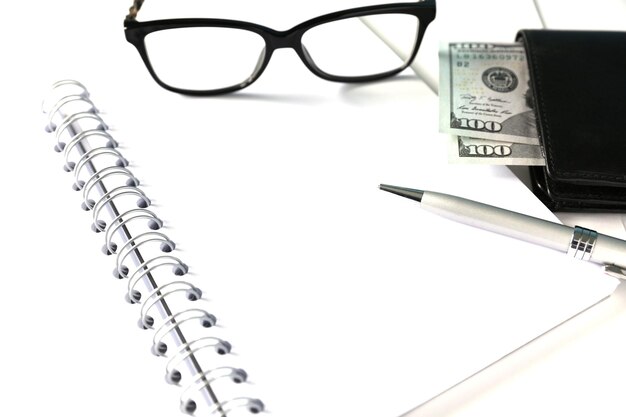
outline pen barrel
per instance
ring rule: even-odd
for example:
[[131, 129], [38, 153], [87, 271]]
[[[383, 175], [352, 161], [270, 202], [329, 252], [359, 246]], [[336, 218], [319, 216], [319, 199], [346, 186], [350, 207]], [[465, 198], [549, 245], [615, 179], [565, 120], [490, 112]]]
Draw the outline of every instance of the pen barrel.
[[590, 261], [607, 265], [615, 265], [626, 269], [626, 241], [602, 234], [598, 234], [595, 246], [590, 258]]
[[535, 244], [551, 248], [566, 253], [572, 239], [573, 228], [564, 225], [529, 216], [459, 197], [432, 192], [425, 192], [421, 200], [422, 208], [455, 221]]

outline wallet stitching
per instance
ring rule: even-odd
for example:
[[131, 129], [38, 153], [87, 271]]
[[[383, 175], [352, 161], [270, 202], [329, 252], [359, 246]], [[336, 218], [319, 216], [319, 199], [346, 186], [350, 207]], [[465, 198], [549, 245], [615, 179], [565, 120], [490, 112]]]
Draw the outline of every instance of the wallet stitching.
[[582, 173], [578, 172], [574, 173], [568, 172], [560, 172], [564, 176], [568, 176], [578, 178], [590, 178], [600, 180], [613, 180], [623, 182], [624, 180], [624, 176], [612, 175], [603, 174], [595, 173]]
[[[606, 196], [602, 194], [593, 193], [561, 193], [560, 192], [558, 196], [553, 195], [553, 199], [554, 197], [561, 197], [582, 198], [580, 197], [589, 198], [596, 198], [605, 200]], [[622, 196], [613, 196], [613, 201], [610, 202], [621, 201], [626, 201], [626, 199]]]

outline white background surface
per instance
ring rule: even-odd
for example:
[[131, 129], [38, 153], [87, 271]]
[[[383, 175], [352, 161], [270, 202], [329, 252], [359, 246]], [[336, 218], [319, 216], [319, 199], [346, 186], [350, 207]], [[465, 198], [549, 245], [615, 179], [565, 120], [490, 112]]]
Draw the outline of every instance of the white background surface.
[[[540, 416], [564, 415], [573, 416], [622, 416], [625, 411], [621, 381], [626, 369], [626, 359], [623, 353], [626, 347], [626, 338], [622, 335], [626, 324], [626, 293], [623, 285], [618, 288], [613, 296], [531, 343], [465, 383], [409, 414], [413, 416]], [[534, 16], [536, 26], [556, 29], [624, 30], [623, 18], [626, 14], [626, 1], [610, 0], [591, 5], [580, 1], [555, 1], [545, 0], [535, 2], [541, 12]], [[498, 9], [497, 13], [477, 13], [477, 9], [459, 12], [457, 16], [472, 16], [471, 22], [482, 18], [495, 24], [476, 25], [473, 30], [493, 40], [507, 31], [490, 32], [494, 25], [504, 25], [524, 17], [532, 24], [535, 3], [528, 1], [514, 3], [526, 11], [520, 15], [502, 10], [512, 5], [501, 3], [490, 10]], [[626, 237], [622, 214], [556, 213], [560, 220], [569, 225], [578, 224], [620, 237]], [[455, 30], [446, 28], [444, 35], [439, 28], [440, 38], [457, 39]], [[446, 21], [453, 27], [466, 19], [458, 17]], [[490, 2], [464, 2], [468, 10], [478, 3], [486, 5]], [[526, 179], [524, 169], [515, 169], [522, 179]], [[467, 26], [460, 24], [456, 30], [461, 34]], [[439, 18], [435, 26], [445, 21]]]
[[[429, 93], [419, 81], [408, 79], [363, 88], [330, 84], [315, 78], [289, 54], [278, 53], [261, 79], [243, 93], [220, 101], [219, 114], [206, 111], [211, 107], [198, 100], [194, 105], [159, 88], [153, 83], [132, 47], [123, 40], [122, 18], [130, 4], [126, 0], [94, 5], [79, 1], [3, 3], [2, 12], [9, 22], [1, 30], [4, 57], [2, 71], [4, 91], [2, 102], [4, 161], [0, 169], [3, 189], [1, 260], [6, 264], [2, 311], [5, 322], [2, 351], [10, 377], [2, 382], [1, 407], [15, 415], [43, 414], [45, 410], [106, 415], [126, 410], [130, 414], [154, 415], [161, 412], [159, 398], [175, 399], [171, 386], [152, 382], [163, 380], [162, 364], [148, 353], [149, 337], [136, 329], [136, 310], [123, 303], [120, 288], [110, 275], [111, 261], [96, 252], [101, 243], [88, 229], [86, 216], [79, 221], [65, 221], [81, 214], [68, 179], [41, 128], [42, 120], [32, 116], [52, 81], [62, 78], [78, 78], [93, 91], [106, 87], [102, 107], [115, 102], [114, 114], [124, 112], [124, 118], [117, 117], [120, 142], [132, 144], [135, 136], [154, 135], [155, 142], [167, 137], [173, 146], [194, 138], [180, 139], [179, 110], [186, 109], [191, 120], [205, 120], [206, 133], [214, 133], [214, 125], [238, 127], [242, 120], [234, 116], [263, 107], [268, 116], [258, 126], [258, 132], [276, 132], [276, 140], [285, 145], [287, 121], [280, 117], [285, 102], [309, 114], [311, 128], [325, 122], [310, 111], [333, 105], [339, 98], [353, 114], [398, 109], [398, 102], [414, 103], [409, 95]], [[495, 416], [500, 415], [624, 415], [619, 387], [626, 365], [623, 359], [626, 300], [621, 287], [613, 297], [511, 356], [484, 373], [417, 410], [413, 415]], [[518, 28], [541, 26], [531, 1], [517, 2], [505, 6], [500, 2], [440, 2], [437, 20], [428, 31], [420, 63], [424, 78], [433, 77], [433, 53], [441, 39], [511, 40]], [[151, 158], [144, 154], [135, 154], [131, 145], [127, 156], [137, 163], [137, 172], [157, 203], [159, 213], [183, 231], [194, 227], [175, 208], [195, 199], [191, 194], [175, 195], [176, 182], [195, 183], [194, 172], [181, 179], [160, 171], [178, 153]], [[541, 2], [547, 27], [622, 28], [626, 5], [615, 0], [599, 6], [581, 2]], [[262, 4], [229, 3], [230, 10], [219, 15], [261, 22], [281, 30], [318, 13], [364, 4], [354, 1], [331, 5], [283, 3], [280, 14]], [[560, 218], [624, 236], [620, 216], [566, 214]], [[58, 294], [58, 308], [50, 309], [50, 296]], [[58, 239], [39, 239], [42, 233], [60, 234]], [[150, 103], [142, 99], [141, 91], [151, 91]], [[281, 65], [296, 69], [285, 78]], [[390, 133], [381, 127], [375, 134], [382, 138]], [[223, 182], [210, 178], [214, 187], [224, 186]], [[145, 19], [153, 18], [146, 2]], [[181, 10], [194, 2], [179, 2]], [[162, 107], [159, 102], [180, 104]], [[350, 136], [350, 130], [343, 129], [341, 135]], [[62, 236], [75, 236], [68, 243]], [[211, 6], [202, 15], [211, 16]], [[404, 202], [391, 200], [394, 207]]]

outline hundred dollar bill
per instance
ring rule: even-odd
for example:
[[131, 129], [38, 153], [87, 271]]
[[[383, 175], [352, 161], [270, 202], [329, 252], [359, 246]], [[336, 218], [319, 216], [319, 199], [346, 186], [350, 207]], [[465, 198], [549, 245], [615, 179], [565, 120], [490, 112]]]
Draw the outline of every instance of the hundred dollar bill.
[[454, 135], [450, 136], [449, 151], [449, 162], [454, 163], [479, 164], [490, 165], [521, 165], [525, 166], [536, 165], [545, 166], [545, 161], [541, 147], [537, 145], [479, 139]]
[[450, 43], [441, 45], [440, 56], [440, 131], [457, 135], [494, 140], [539, 145], [531, 94], [529, 88], [529, 73], [524, 48], [519, 44]]

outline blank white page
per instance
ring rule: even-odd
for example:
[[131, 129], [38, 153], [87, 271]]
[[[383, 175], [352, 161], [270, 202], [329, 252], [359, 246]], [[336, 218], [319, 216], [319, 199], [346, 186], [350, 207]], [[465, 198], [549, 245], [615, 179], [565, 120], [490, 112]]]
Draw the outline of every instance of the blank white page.
[[[145, 119], [166, 120], [153, 129], [122, 121], [129, 155], [136, 161], [139, 178], [146, 178], [174, 239], [180, 246], [199, 286], [206, 290], [211, 312], [220, 319], [220, 331], [233, 345], [236, 356], [224, 362], [245, 368], [251, 384], [240, 387], [242, 393], [263, 399], [271, 415], [398, 416], [609, 294], [616, 285], [593, 266], [570, 260], [562, 254], [457, 224], [422, 211], [417, 203], [377, 190], [381, 182], [451, 193], [550, 219], [551, 215], [508, 170], [496, 167], [448, 166], [443, 135], [437, 134], [437, 99], [424, 84], [408, 77], [381, 83], [342, 89], [338, 96], [333, 84], [278, 86], [279, 94], [260, 88], [269, 100], [240, 97], [206, 100], [162, 96], [169, 105], [153, 106]], [[290, 63], [284, 60], [267, 76], [287, 77]], [[166, 122], [174, 107], [180, 111], [174, 123]], [[375, 97], [381, 101], [359, 101], [363, 97]]]

